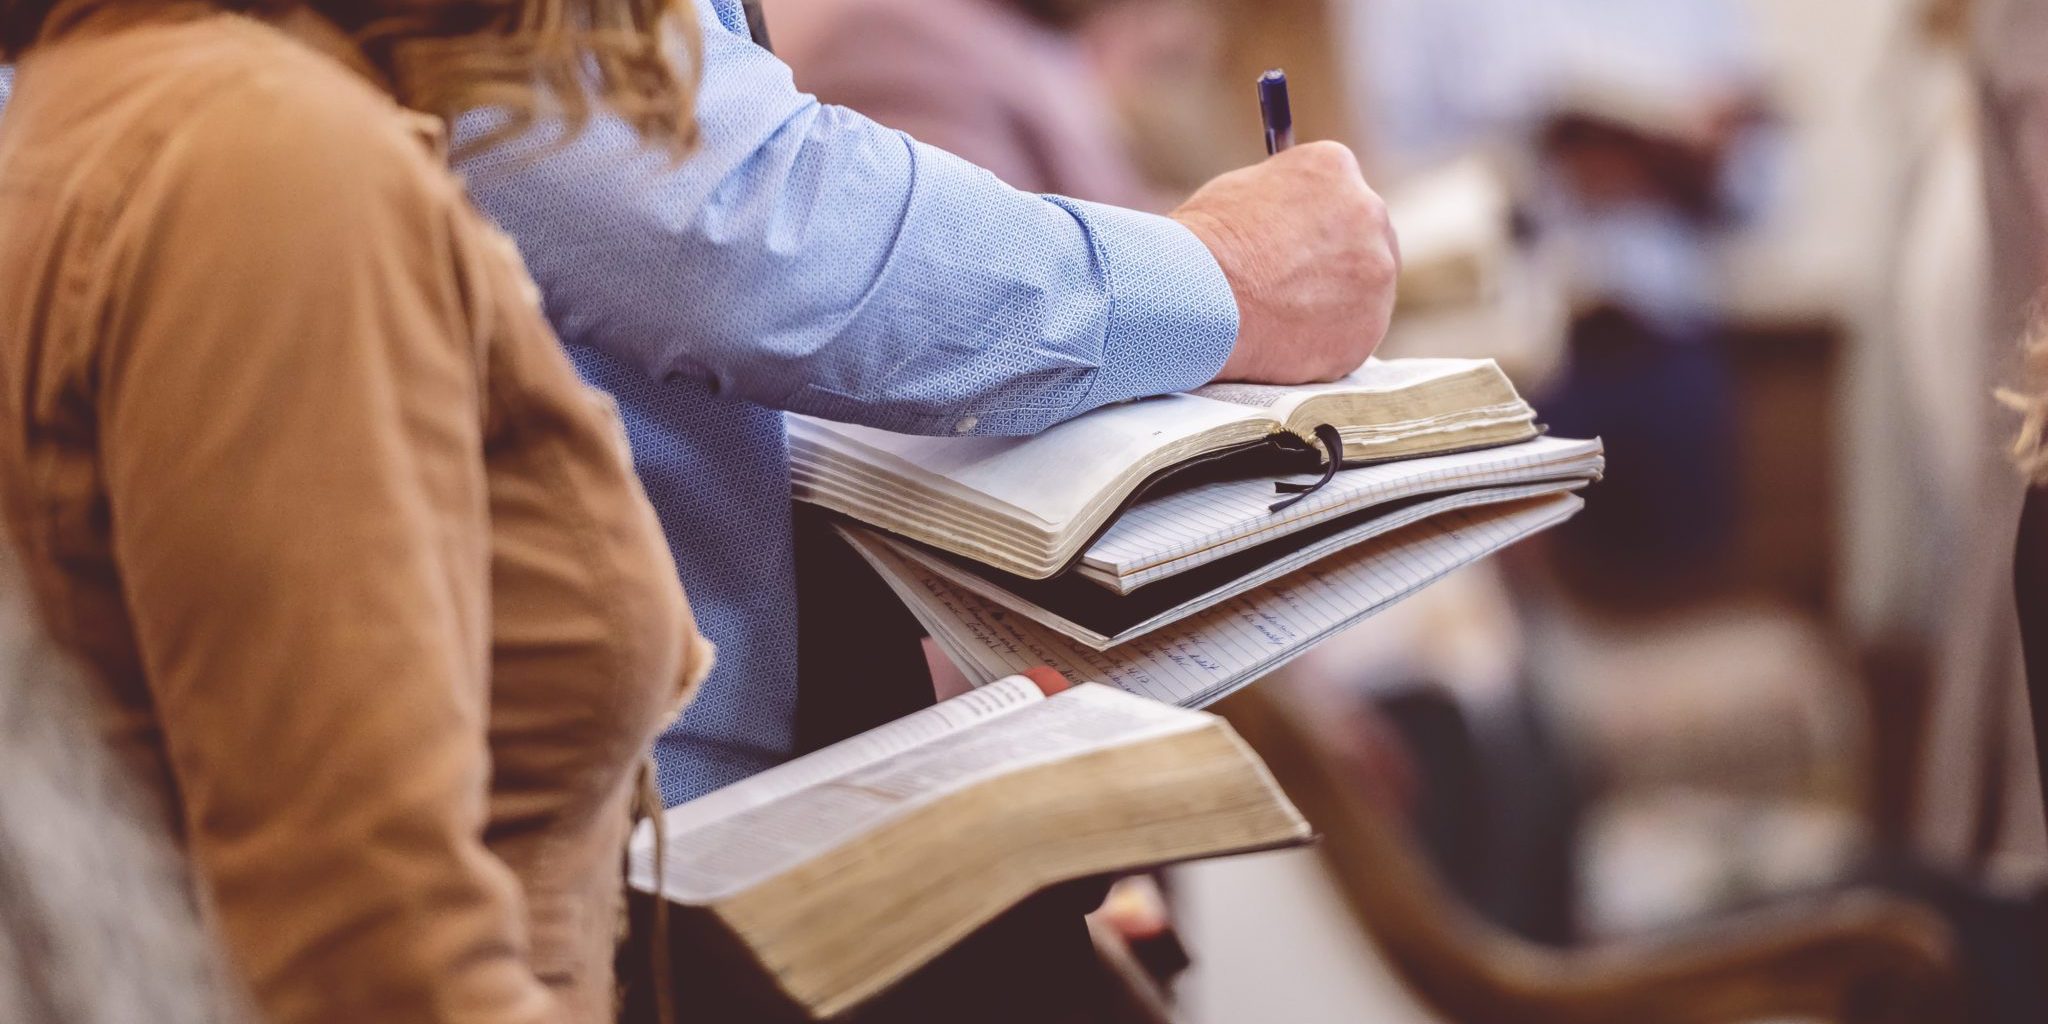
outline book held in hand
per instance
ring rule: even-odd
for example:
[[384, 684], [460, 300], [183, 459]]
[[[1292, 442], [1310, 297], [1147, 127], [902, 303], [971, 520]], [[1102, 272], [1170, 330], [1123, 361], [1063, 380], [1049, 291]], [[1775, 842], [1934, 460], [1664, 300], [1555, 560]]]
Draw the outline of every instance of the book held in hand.
[[[1454, 571], [1570, 519], [1584, 505], [1577, 493], [1605, 473], [1602, 442], [1541, 437], [1532, 411], [1491, 361], [1433, 359], [1369, 362], [1345, 382], [1289, 388], [1224, 385], [1095, 411], [1031, 439], [908, 437], [802, 419], [792, 420], [795, 494], [855, 521], [838, 527], [969, 679], [982, 684], [1040, 664], [1169, 703], [1201, 708], [1274, 670], [1342, 631]], [[1326, 454], [1305, 460], [1304, 433], [1314, 434]]]
[[1318, 428], [1335, 428], [1346, 465], [1497, 447], [1537, 437], [1534, 413], [1491, 360], [1374, 360], [1341, 382], [1293, 387], [1225, 384], [1101, 409], [1030, 438], [915, 437], [792, 415], [789, 420], [796, 497], [1026, 579], [1046, 579], [1061, 573], [1148, 484], [1220, 463], [1270, 475], [1313, 470], [1331, 457], [1319, 448]]
[[636, 890], [666, 899], [678, 935], [738, 949], [729, 962], [750, 964], [787, 1000], [819, 1019], [834, 1017], [902, 979], [1025, 897], [1062, 882], [1198, 859], [1303, 844], [1311, 830], [1255, 756], [1223, 720], [1091, 684], [1051, 693], [1019, 675], [1002, 680], [666, 812], [658, 824], [665, 840], [659, 859], [653, 825], [643, 826], [632, 844], [628, 879]]

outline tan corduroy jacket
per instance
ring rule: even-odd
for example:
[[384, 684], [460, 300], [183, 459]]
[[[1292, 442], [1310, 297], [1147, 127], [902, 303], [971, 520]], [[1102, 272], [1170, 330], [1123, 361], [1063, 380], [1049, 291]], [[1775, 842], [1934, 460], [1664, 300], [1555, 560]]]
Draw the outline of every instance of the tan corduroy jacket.
[[333, 27], [308, 17], [280, 28], [190, 5], [130, 3], [51, 22], [69, 26], [25, 55], [0, 133], [0, 502], [50, 629], [95, 670], [103, 727], [119, 753], [168, 798], [215, 924], [260, 1007], [273, 1022], [597, 1022], [610, 1016], [621, 858], [638, 765], [710, 664], [611, 411], [573, 375], [512, 247], [474, 212], [445, 163], [440, 125], [396, 106]]

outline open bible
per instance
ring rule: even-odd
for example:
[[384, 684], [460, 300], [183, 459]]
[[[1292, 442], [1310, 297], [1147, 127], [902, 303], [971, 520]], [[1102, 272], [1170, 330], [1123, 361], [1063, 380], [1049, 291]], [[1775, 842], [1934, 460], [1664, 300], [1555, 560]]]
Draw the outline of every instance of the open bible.
[[784, 997], [818, 1019], [839, 1015], [900, 980], [1017, 902], [1060, 882], [1190, 860], [1306, 843], [1312, 833], [1257, 758], [1222, 720], [1092, 684], [1059, 691], [1016, 675], [671, 810], [637, 833], [631, 849], [629, 879], [635, 889], [665, 899], [681, 933], [735, 947]]
[[[1536, 438], [1535, 415], [1494, 363], [1482, 360], [1374, 360], [1339, 382], [1293, 387], [1222, 385], [1101, 409], [1030, 438], [914, 437], [798, 416], [789, 418], [796, 497], [1026, 579], [1049, 579], [1070, 566], [1114, 518], [1152, 485], [1196, 471], [1278, 475], [1312, 470], [1335, 459], [1349, 466], [1503, 446]], [[1342, 452], [1328, 451], [1332, 431]]]

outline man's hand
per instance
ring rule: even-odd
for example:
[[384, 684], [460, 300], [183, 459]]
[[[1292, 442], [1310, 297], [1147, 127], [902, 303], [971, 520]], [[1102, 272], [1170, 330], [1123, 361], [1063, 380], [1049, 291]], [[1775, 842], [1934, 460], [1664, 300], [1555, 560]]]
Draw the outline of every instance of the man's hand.
[[1260, 164], [1226, 174], [1207, 184], [1171, 215], [1207, 245], [1229, 280], [1240, 308], [1240, 336], [1217, 380], [1293, 384], [1332, 380], [1353, 371], [1370, 356], [1385, 336], [1394, 305], [1400, 253], [1384, 202], [1366, 185], [1354, 154], [1340, 143], [1316, 142], [1289, 149]]

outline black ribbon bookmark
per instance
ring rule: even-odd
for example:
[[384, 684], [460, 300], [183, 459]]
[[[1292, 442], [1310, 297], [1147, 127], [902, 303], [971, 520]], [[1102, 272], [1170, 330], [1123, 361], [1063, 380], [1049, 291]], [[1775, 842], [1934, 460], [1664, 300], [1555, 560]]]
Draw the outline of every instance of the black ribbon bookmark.
[[1275, 493], [1292, 495], [1269, 506], [1269, 512], [1274, 513], [1282, 512], [1322, 489], [1332, 482], [1344, 463], [1344, 446], [1342, 437], [1337, 428], [1326, 423], [1315, 428], [1315, 437], [1322, 447], [1324, 456], [1323, 474], [1320, 480], [1312, 484], [1302, 484], [1287, 482], [1275, 482]]

